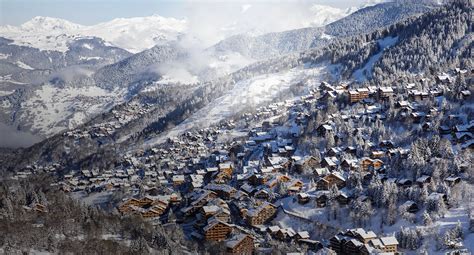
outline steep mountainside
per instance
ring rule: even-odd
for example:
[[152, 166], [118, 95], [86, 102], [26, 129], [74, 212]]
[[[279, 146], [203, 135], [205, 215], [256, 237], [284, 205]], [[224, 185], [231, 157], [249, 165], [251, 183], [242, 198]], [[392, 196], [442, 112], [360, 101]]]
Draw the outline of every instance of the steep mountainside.
[[272, 33], [254, 37], [252, 36], [238, 35], [224, 40], [213, 47], [218, 53], [229, 51], [237, 52], [247, 57], [258, 59], [266, 58], [270, 56], [277, 56], [295, 52], [303, 51], [313, 47], [319, 47], [327, 45], [331, 38], [341, 38], [361, 33], [367, 33], [390, 25], [401, 20], [412, 16], [419, 15], [428, 11], [437, 6], [430, 4], [413, 2], [404, 3], [389, 2], [363, 8], [342, 19], [333, 22], [323, 27], [307, 28], [276, 33]]
[[[377, 73], [378, 68], [382, 68], [395, 57], [404, 59], [397, 72], [417, 73], [436, 67], [441, 69], [453, 63], [467, 69], [471, 63], [459, 61], [472, 53], [467, 45], [472, 45], [472, 9], [462, 4], [452, 4], [432, 11], [419, 17], [407, 19], [389, 27], [371, 33], [335, 40], [324, 47], [311, 50], [299, 55], [292, 55], [253, 64], [226, 77], [190, 88], [186, 93], [180, 93], [175, 89], [164, 86], [157, 92], [149, 92], [148, 96], [142, 95], [131, 100], [142, 107], [151, 102], [146, 108], [148, 112], [125, 126], [119, 128], [119, 135], [108, 138], [85, 138], [80, 146], [74, 145], [74, 139], [58, 135], [23, 151], [23, 157], [16, 159], [25, 163], [32, 160], [40, 159], [46, 162], [52, 160], [76, 166], [80, 164], [94, 164], [94, 159], [111, 164], [105, 158], [114, 157], [117, 148], [125, 149], [138, 146], [142, 143], [161, 136], [167, 130], [180, 123], [210, 103], [214, 104], [212, 115], [218, 114], [214, 111], [229, 111], [220, 103], [227, 104], [226, 95], [237, 100], [241, 99], [235, 96], [239, 89], [252, 90], [260, 86], [258, 80], [265, 80], [262, 82], [268, 85], [272, 76], [278, 79], [290, 81], [282, 75], [286, 72], [307, 72], [309, 76], [324, 67], [326, 74], [317, 74], [330, 79], [350, 79], [357, 70], [365, 67], [367, 79], [375, 79], [380, 83], [389, 82], [391, 76], [390, 72], [383, 76]], [[292, 94], [287, 91], [275, 94], [276, 98], [284, 99], [292, 95], [297, 95], [299, 90], [293, 90]], [[158, 103], [166, 95], [174, 95], [167, 108]], [[427, 58], [425, 65], [417, 69], [409, 68], [417, 65], [422, 58]], [[289, 83], [298, 86], [298, 82], [308, 78], [303, 75]], [[434, 49], [434, 56], [427, 55], [426, 50]], [[87, 123], [81, 128], [89, 128]], [[448, 41], [440, 38], [451, 38]], [[366, 67], [369, 63], [374, 67]], [[371, 74], [375, 69], [375, 77]], [[241, 100], [240, 104], [248, 104]], [[99, 155], [109, 155], [103, 158]], [[106, 113], [104, 117], [113, 113]], [[437, 22], [435, 26], [432, 22]]]

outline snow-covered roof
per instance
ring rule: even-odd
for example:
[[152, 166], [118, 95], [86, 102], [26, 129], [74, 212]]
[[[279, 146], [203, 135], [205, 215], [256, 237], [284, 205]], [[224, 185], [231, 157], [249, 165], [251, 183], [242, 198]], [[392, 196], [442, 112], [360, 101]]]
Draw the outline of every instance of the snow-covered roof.
[[399, 244], [397, 240], [394, 236], [391, 236], [387, 237], [381, 237], [380, 239], [381, 241], [385, 246], [390, 245], [397, 245]]

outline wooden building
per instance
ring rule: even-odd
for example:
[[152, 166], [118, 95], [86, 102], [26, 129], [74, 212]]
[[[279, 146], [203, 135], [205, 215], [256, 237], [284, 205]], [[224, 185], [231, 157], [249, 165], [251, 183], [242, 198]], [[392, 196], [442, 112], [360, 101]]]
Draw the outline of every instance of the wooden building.
[[205, 235], [205, 239], [207, 240], [216, 241], [222, 241], [226, 239], [228, 235], [232, 232], [232, 226], [228, 224], [219, 220], [211, 220], [203, 229]]
[[265, 202], [261, 204], [261, 205], [254, 209], [248, 211], [247, 214], [247, 222], [248, 224], [253, 226], [262, 225], [269, 221], [275, 215], [277, 211], [277, 207], [271, 203]]
[[255, 248], [253, 236], [245, 234], [239, 234], [230, 239], [226, 241], [226, 248], [227, 254], [236, 254], [249, 255], [253, 254]]

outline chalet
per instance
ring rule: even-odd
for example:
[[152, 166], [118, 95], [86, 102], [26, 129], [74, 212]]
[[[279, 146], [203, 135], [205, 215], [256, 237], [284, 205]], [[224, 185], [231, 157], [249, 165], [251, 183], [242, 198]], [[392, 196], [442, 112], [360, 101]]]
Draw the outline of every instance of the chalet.
[[320, 166], [320, 163], [318, 159], [314, 157], [310, 156], [312, 157], [306, 157], [295, 162], [296, 170], [301, 173], [309, 169], [313, 169], [316, 168]]
[[444, 84], [449, 84], [453, 82], [455, 80], [448, 75], [449, 74], [443, 73], [441, 74], [436, 76], [435, 80], [439, 83]]
[[355, 90], [349, 90], [349, 97], [350, 103], [354, 103], [365, 99], [369, 97], [369, 89], [367, 88], [359, 88]]
[[429, 184], [431, 181], [431, 176], [426, 175], [422, 175], [422, 176], [416, 179], [416, 183], [421, 187], [424, 185]]
[[368, 232], [361, 228], [356, 228], [358, 229], [351, 229], [347, 231], [346, 230], [346, 235], [349, 236], [357, 238], [359, 241], [365, 244], [366, 244], [371, 240], [376, 238], [377, 237], [375, 233], [372, 231], [368, 231]]
[[375, 159], [380, 158], [382, 158], [385, 154], [385, 152], [384, 151], [376, 150], [377, 151], [372, 151], [371, 154], [371, 158]]
[[341, 166], [341, 168], [348, 170], [354, 170], [358, 167], [358, 163], [356, 159], [343, 159], [340, 166]]
[[379, 159], [372, 159], [365, 157], [363, 158], [362, 158], [360, 162], [360, 166], [362, 167], [362, 170], [366, 171], [370, 169], [378, 169], [383, 166], [383, 161]]
[[332, 149], [328, 150], [327, 155], [330, 156], [337, 156], [341, 154], [343, 150], [342, 149], [338, 147], [333, 147], [335, 148], [330, 148]]
[[307, 231], [299, 231], [301, 232], [297, 232], [295, 238], [298, 240], [305, 239], [309, 239], [310, 237], [309, 232]]
[[390, 87], [380, 87], [379, 90], [379, 94], [380, 98], [384, 99], [393, 96], [394, 92], [392, 88]]
[[327, 191], [319, 191], [315, 196], [315, 200], [317, 208], [318, 207], [325, 207], [327, 203], [328, 199]]
[[339, 190], [339, 194], [336, 198], [336, 199], [341, 205], [345, 205], [349, 204], [349, 203], [353, 197], [353, 195], [351, 191], [350, 191], [346, 188]]
[[173, 185], [178, 186], [184, 183], [185, 181], [185, 176], [183, 175], [174, 175], [172, 178]]
[[127, 213], [132, 211], [132, 207], [130, 206], [135, 206], [140, 207], [141, 205], [140, 201], [138, 199], [132, 198], [123, 202], [118, 208], [119, 212], [123, 213]]
[[297, 235], [296, 231], [295, 231], [291, 228], [281, 228], [275, 233], [275, 237], [280, 240], [287, 240], [291, 239], [295, 236]]
[[335, 157], [324, 157], [321, 162], [321, 166], [324, 167], [331, 169], [335, 169], [339, 163], [339, 160]]
[[299, 180], [291, 180], [287, 186], [287, 189], [290, 191], [295, 192], [299, 192], [303, 187], [303, 182]]
[[138, 208], [142, 210], [139, 210], [139, 211], [143, 218], [151, 218], [160, 217], [162, 215], [163, 211], [161, 209], [157, 209], [154, 207], [153, 207], [148, 209]]
[[419, 211], [419, 207], [418, 206], [414, 201], [409, 200], [405, 202], [402, 206], [406, 211], [411, 213], [415, 213]]
[[[367, 232], [363, 229], [359, 228], [357, 229], [350, 229], [339, 233], [331, 238], [330, 239], [330, 247], [338, 254], [372, 254], [375, 249], [387, 248], [387, 250], [393, 250], [393, 240], [385, 240], [389, 247], [385, 247], [383, 243], [377, 238], [376, 234], [372, 231]], [[374, 247], [380, 243], [379, 247]]]
[[343, 188], [346, 184], [346, 181], [342, 174], [338, 172], [333, 172], [323, 178], [328, 182], [328, 188], [334, 185], [336, 185], [339, 189]]
[[321, 178], [316, 181], [316, 186], [318, 190], [329, 190], [330, 185], [328, 180], [324, 179], [325, 178]]
[[254, 197], [259, 199], [268, 200], [270, 199], [270, 195], [268, 190], [264, 189], [262, 189], [256, 192], [255, 193]]
[[[324, 248], [324, 247], [319, 241], [308, 239], [301, 239], [297, 240], [298, 243], [308, 247], [308, 250], [317, 251], [318, 251]], [[320, 254], [329, 254], [333, 255], [337, 254], [330, 250], [329, 250], [326, 252]]]
[[329, 173], [329, 170], [326, 168], [318, 168], [314, 169], [314, 175], [317, 177], [323, 177]]
[[218, 196], [224, 199], [228, 199], [232, 198], [236, 194], [237, 190], [231, 186], [230, 186], [226, 184], [220, 184], [208, 183], [204, 188], [208, 190], [210, 190], [216, 193], [217, 195]]
[[247, 178], [249, 179], [247, 179], [249, 183], [255, 186], [262, 184], [263, 184], [263, 177], [261, 175], [257, 174], [252, 174]]
[[219, 166], [219, 170], [220, 172], [224, 172], [229, 175], [232, 175], [233, 169], [232, 163], [227, 162], [225, 163], [220, 163]]
[[474, 139], [474, 135], [470, 133], [462, 132], [456, 132], [455, 135], [456, 141], [460, 143], [464, 143], [464, 142]]
[[277, 211], [277, 207], [271, 203], [265, 202], [256, 208], [249, 210], [247, 214], [247, 221], [249, 225], [253, 226], [262, 225], [268, 221], [275, 215]]
[[397, 103], [395, 105], [396, 107], [401, 108], [406, 110], [410, 108], [411, 106], [410, 102], [406, 101], [397, 101]]
[[471, 95], [471, 91], [469, 90], [464, 90], [460, 92], [460, 95], [461, 99], [465, 100], [469, 98]]
[[410, 187], [412, 185], [412, 181], [406, 178], [402, 178], [397, 180], [397, 184], [402, 187]]
[[445, 178], [445, 182], [450, 186], [453, 186], [461, 182], [461, 178], [457, 176], [452, 176]]
[[327, 124], [323, 124], [321, 125], [317, 128], [317, 132], [319, 136], [323, 136], [323, 137], [333, 132], [333, 129], [331, 125]]
[[222, 241], [226, 239], [228, 235], [233, 231], [232, 226], [226, 223], [219, 220], [211, 220], [203, 229], [204, 234], [206, 240], [218, 241]]
[[362, 169], [366, 171], [370, 169], [373, 165], [373, 160], [369, 158], [365, 157], [363, 158], [362, 158], [360, 162], [360, 167], [361, 165]]
[[384, 237], [380, 238], [380, 240], [384, 247], [382, 249], [383, 252], [392, 253], [397, 253], [397, 249], [398, 245], [399, 244], [397, 240], [394, 236], [389, 236], [391, 237]]
[[297, 195], [298, 201], [298, 203], [303, 204], [305, 204], [309, 202], [310, 200], [310, 198], [308, 194], [304, 193], [300, 193]]
[[227, 254], [238, 254], [249, 255], [253, 254], [255, 247], [254, 241], [254, 237], [250, 235], [244, 234], [239, 234], [226, 241], [226, 248]]
[[360, 99], [360, 94], [355, 90], [349, 90], [348, 92], [349, 98], [349, 102], [352, 103], [358, 102]]

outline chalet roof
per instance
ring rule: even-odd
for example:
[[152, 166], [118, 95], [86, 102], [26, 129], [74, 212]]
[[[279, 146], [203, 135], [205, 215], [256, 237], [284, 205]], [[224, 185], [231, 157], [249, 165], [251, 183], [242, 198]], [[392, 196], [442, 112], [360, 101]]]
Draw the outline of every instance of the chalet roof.
[[461, 147], [463, 149], [465, 149], [473, 146], [474, 144], [474, 139], [470, 139], [472, 140], [469, 140], [463, 143]]
[[307, 231], [299, 231], [301, 232], [297, 232], [297, 234], [300, 238], [305, 239], [309, 239], [310, 237], [309, 232]]
[[289, 237], [292, 237], [296, 235], [297, 233], [293, 228], [289, 227], [286, 229], [286, 233], [287, 233]]
[[329, 171], [327, 168], [326, 168], [317, 168], [313, 171], [319, 175], [325, 175], [330, 172]]
[[382, 248], [384, 246], [381, 241], [381, 240], [377, 238], [378, 239], [374, 239], [370, 240], [370, 244], [372, 244], [372, 246], [378, 249]]
[[460, 177], [456, 176], [452, 176], [445, 178], [445, 181], [452, 182], [459, 180], [460, 180]]
[[215, 205], [210, 205], [208, 206], [204, 206], [202, 207], [204, 212], [204, 213], [208, 214], [206, 213], [215, 213], [219, 211], [220, 209], [221, 208]]
[[242, 190], [248, 193], [250, 193], [254, 191], [256, 189], [247, 183], [246, 183], [240, 187]]
[[284, 164], [288, 162], [288, 159], [284, 157], [280, 157], [279, 156], [275, 157], [269, 157], [268, 159], [271, 165], [276, 166], [274, 165], [279, 165]]
[[280, 227], [276, 225], [274, 226], [272, 226], [268, 227], [268, 230], [273, 233], [279, 231], [280, 229]]
[[268, 202], [263, 202], [261, 205], [256, 208], [252, 209], [248, 211], [247, 215], [251, 217], [256, 216], [265, 208], [268, 206], [276, 207], [276, 206]]
[[220, 163], [219, 165], [219, 169], [227, 169], [232, 167], [232, 163], [228, 162], [224, 163]]
[[333, 157], [326, 157], [322, 160], [325, 161], [327, 165], [332, 166], [336, 166], [337, 164], [336, 162], [338, 161], [337, 158]]
[[236, 189], [231, 186], [230, 186], [226, 184], [220, 184], [208, 183], [204, 188], [209, 190], [216, 191], [221, 191], [229, 193], [232, 192], [236, 191]]
[[406, 201], [402, 206], [403, 207], [410, 207], [414, 205], [416, 205], [416, 203], [414, 201], [410, 200]]
[[339, 179], [343, 181], [345, 181], [345, 178], [342, 173], [335, 171], [330, 174], [331, 175], [332, 175]]
[[424, 183], [430, 178], [431, 178], [430, 176], [426, 175], [422, 175], [422, 176], [416, 179], [416, 181], [420, 183]]
[[443, 198], [444, 194], [435, 192], [434, 192], [430, 194], [429, 193], [428, 199], [439, 200]]
[[204, 232], [206, 232], [213, 228], [215, 226], [219, 224], [223, 224], [229, 227], [230, 227], [232, 226], [224, 222], [214, 218], [215, 219], [210, 220], [207, 225], [203, 228]]
[[183, 181], [184, 183], [185, 177], [184, 175], [175, 175], [172, 177], [172, 181], [175, 182]]
[[378, 88], [384, 93], [392, 93], [394, 92], [392, 88], [393, 87], [382, 87]]
[[248, 237], [253, 238], [249, 235], [245, 234], [239, 234], [226, 241], [226, 247], [231, 248], [233, 248], [240, 243], [246, 238]]
[[397, 240], [394, 236], [390, 236], [388, 237], [381, 237], [380, 240], [385, 246], [390, 245], [397, 245], [399, 244]]
[[357, 232], [362, 238], [367, 239], [376, 238], [377, 236], [373, 231], [369, 231], [367, 232], [363, 229], [359, 229], [361, 228], [357, 229]]

